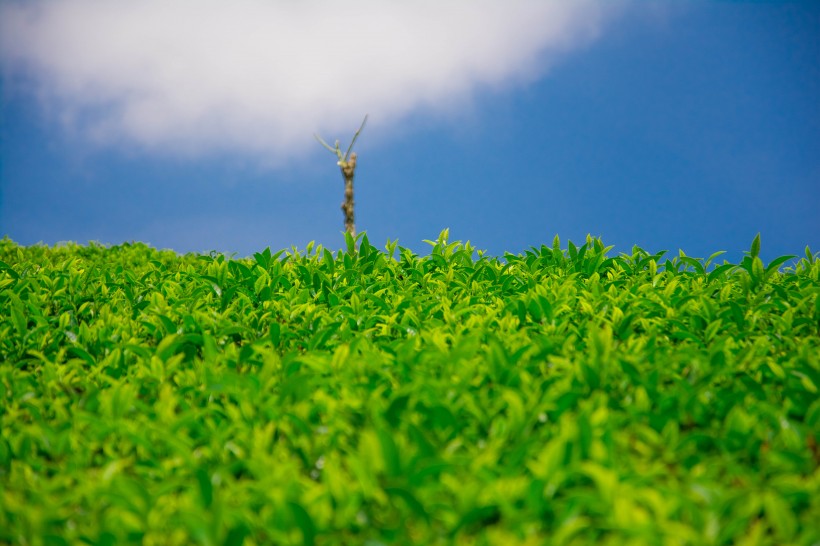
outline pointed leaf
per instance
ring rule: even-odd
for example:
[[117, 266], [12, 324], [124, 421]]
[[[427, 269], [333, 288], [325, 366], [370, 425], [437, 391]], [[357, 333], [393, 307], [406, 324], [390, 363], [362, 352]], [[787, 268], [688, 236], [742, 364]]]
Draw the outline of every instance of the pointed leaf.
[[759, 256], [760, 250], [760, 232], [755, 237], [752, 243], [750, 252], [750, 256], [753, 258]]

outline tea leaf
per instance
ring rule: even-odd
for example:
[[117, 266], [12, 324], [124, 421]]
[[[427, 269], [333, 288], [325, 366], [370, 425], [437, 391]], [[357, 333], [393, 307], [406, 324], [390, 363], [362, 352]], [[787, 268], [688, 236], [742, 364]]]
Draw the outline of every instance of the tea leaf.
[[753, 259], [758, 257], [760, 252], [760, 232], [755, 237], [751, 245], [751, 250], [750, 248], [749, 256]]
[[177, 544], [238, 544], [642, 543], [732, 544], [745, 542], [812, 544], [820, 484], [809, 478], [817, 467], [820, 375], [820, 263], [812, 253], [786, 268], [790, 256], [777, 257], [764, 267], [757, 238], [739, 264], [680, 255], [667, 259], [636, 246], [614, 257], [600, 238], [588, 236], [580, 247], [559, 239], [495, 258], [441, 231], [425, 257], [391, 242], [380, 252], [364, 233], [345, 235], [343, 250], [331, 251], [317, 243], [274, 253], [267, 249], [241, 259], [217, 253], [182, 256], [137, 243], [108, 247], [96, 244], [22, 247], [0, 238], [0, 543]]

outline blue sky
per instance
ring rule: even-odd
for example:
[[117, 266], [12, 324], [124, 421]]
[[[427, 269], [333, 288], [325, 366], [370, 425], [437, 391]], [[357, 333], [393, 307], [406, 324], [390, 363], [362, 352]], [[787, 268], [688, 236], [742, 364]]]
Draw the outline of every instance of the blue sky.
[[[109, 3], [105, 15], [92, 0], [65, 0], [61, 3], [0, 1], [2, 84], [0, 159], [0, 232], [21, 244], [100, 241], [111, 245], [134, 240], [181, 252], [214, 250], [244, 256], [263, 249], [302, 248], [312, 240], [331, 248], [343, 247], [343, 182], [333, 156], [313, 140], [313, 132], [346, 145], [365, 113], [371, 115], [357, 145], [356, 227], [380, 247], [389, 238], [422, 254], [441, 229], [495, 255], [550, 243], [555, 235], [581, 243], [589, 232], [621, 252], [637, 246], [703, 257], [722, 249], [735, 261], [760, 231], [764, 259], [820, 248], [820, 2], [560, 3], [520, 1], [510, 14], [501, 1], [453, 2], [452, 7], [416, 0], [421, 19], [406, 11], [414, 2], [351, 2], [354, 19], [340, 21], [327, 13], [327, 4], [307, 2], [300, 13], [283, 13], [291, 3], [244, 0], [226, 4], [177, 1], [175, 11], [158, 1], [144, 2], [144, 13], [125, 12], [136, 3]], [[279, 20], [277, 36], [243, 41], [251, 21]], [[183, 24], [193, 28], [177, 43]]]

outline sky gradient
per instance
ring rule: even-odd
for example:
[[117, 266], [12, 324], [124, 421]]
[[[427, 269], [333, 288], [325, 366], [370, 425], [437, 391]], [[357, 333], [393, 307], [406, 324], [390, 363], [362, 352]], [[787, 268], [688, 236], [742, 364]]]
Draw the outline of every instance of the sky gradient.
[[469, 2], [352, 2], [346, 16], [331, 16], [320, 2], [198, 1], [124, 3], [66, 0], [59, 2], [0, 2], [0, 52], [2, 95], [0, 142], [0, 232], [21, 244], [97, 241], [111, 245], [134, 240], [182, 252], [215, 250], [243, 257], [265, 248], [303, 248], [310, 241], [341, 249], [343, 181], [333, 156], [313, 139], [313, 132], [346, 145], [366, 112], [370, 117], [357, 145], [356, 224], [379, 247], [389, 238], [420, 253], [447, 226], [452, 237], [497, 255], [551, 243], [555, 235], [581, 243], [588, 232], [625, 253], [633, 246], [703, 257], [722, 249], [735, 261], [760, 231], [764, 260], [820, 247], [820, 2], [579, 3], [523, 1], [513, 4], [492, 0]]

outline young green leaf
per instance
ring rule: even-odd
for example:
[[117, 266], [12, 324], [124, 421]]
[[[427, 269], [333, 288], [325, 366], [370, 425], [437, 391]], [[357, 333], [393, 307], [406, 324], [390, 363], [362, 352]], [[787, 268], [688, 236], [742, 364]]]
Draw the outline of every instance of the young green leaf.
[[752, 243], [749, 255], [753, 259], [759, 256], [760, 250], [760, 232], [755, 237]]

